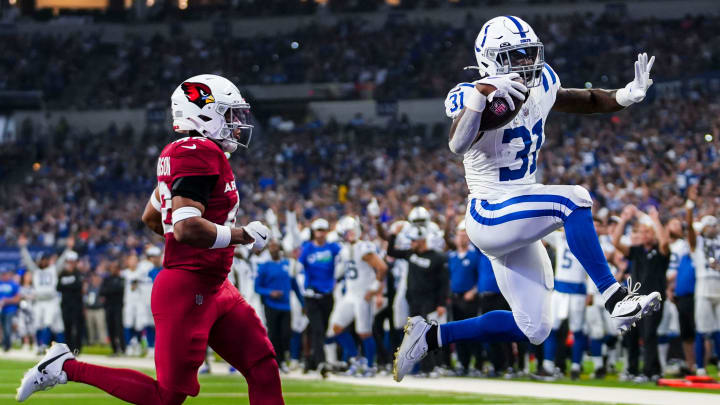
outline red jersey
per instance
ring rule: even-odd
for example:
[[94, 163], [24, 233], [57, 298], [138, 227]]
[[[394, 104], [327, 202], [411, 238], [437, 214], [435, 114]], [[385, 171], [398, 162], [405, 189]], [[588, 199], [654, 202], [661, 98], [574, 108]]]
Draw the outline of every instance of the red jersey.
[[165, 240], [165, 252], [163, 266], [168, 269], [179, 269], [202, 272], [224, 280], [229, 272], [233, 259], [234, 246], [219, 249], [199, 248], [176, 241], [173, 234], [171, 192], [173, 182], [178, 178], [190, 176], [219, 176], [213, 188], [202, 217], [213, 223], [234, 227], [239, 204], [239, 198], [232, 169], [225, 155], [219, 146], [206, 137], [185, 137], [169, 144], [163, 149], [158, 160], [157, 169], [158, 189], [162, 206], [161, 211]]

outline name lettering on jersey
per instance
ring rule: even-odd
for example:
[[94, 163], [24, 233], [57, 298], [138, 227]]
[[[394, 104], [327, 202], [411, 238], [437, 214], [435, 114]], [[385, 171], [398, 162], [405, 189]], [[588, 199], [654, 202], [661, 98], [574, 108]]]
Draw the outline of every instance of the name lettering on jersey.
[[160, 157], [158, 161], [157, 168], [157, 176], [169, 176], [171, 171], [170, 166], [170, 157]]
[[235, 181], [230, 181], [232, 182], [227, 182], [225, 188], [224, 192], [235, 191], [236, 189], [236, 185]]
[[431, 264], [431, 260], [427, 258], [420, 257], [415, 254], [413, 254], [409, 259], [410, 262], [415, 264], [420, 267], [427, 268], [429, 268]]

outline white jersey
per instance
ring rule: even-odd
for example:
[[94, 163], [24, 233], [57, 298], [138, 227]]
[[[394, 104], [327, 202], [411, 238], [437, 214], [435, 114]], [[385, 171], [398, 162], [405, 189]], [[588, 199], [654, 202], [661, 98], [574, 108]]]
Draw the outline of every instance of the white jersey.
[[[484, 132], [482, 136], [465, 154], [463, 160], [470, 197], [486, 200], [494, 200], [518, 187], [536, 183], [538, 153], [545, 139], [544, 130], [546, 119], [555, 101], [557, 92], [561, 84], [558, 75], [546, 64], [542, 73], [542, 84], [530, 89], [530, 95], [515, 118], [505, 126], [498, 129]], [[474, 83], [460, 83], [449, 92], [445, 102], [446, 113], [449, 118], [456, 118], [464, 107], [464, 101], [467, 92], [473, 91]]]
[[582, 290], [584, 295], [584, 285], [586, 281], [586, 274], [585, 270], [578, 260], [571, 252], [566, 239], [565, 232], [557, 231], [546, 236], [543, 240], [555, 248], [556, 253], [555, 264], [555, 271], [556, 289], [562, 293], [567, 291], [560, 291], [564, 288], [558, 286], [558, 282], [565, 283], [571, 283], [577, 285], [583, 285]]
[[339, 271], [345, 275], [346, 287], [346, 294], [354, 296], [364, 296], [376, 279], [376, 274], [374, 268], [367, 263], [363, 258], [367, 253], [377, 253], [377, 248], [372, 242], [359, 240], [354, 243], [343, 243], [339, 256]]
[[687, 241], [683, 239], [677, 239], [669, 245], [670, 253], [670, 260], [667, 275], [675, 274], [677, 272], [679, 264], [683, 257], [690, 254], [690, 249], [689, 245]]
[[695, 269], [696, 282], [695, 297], [701, 297], [720, 298], [720, 236], [713, 239], [707, 239], [701, 236], [697, 236], [697, 242], [695, 250], [691, 253]]
[[124, 300], [125, 305], [141, 305], [145, 302], [144, 298], [146, 289], [146, 283], [152, 285], [152, 280], [147, 273], [150, 271], [137, 266], [135, 270], [128, 269], [124, 269], [121, 273], [125, 281]]
[[56, 270], [54, 266], [51, 266], [45, 269], [33, 271], [32, 276], [32, 282], [35, 300], [40, 301], [54, 300], [59, 297], [57, 289], [58, 277]]

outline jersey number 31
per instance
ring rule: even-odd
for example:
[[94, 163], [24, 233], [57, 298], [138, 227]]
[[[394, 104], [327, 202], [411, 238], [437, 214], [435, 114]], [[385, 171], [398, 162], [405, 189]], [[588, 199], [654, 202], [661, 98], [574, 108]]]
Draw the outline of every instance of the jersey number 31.
[[[499, 169], [499, 181], [509, 181], [522, 179], [529, 170], [529, 174], [533, 174], [537, 168], [537, 151], [541, 148], [543, 140], [543, 132], [542, 118], [532, 126], [532, 134], [537, 135], [536, 147], [532, 148], [533, 140], [530, 132], [527, 127], [522, 126], [520, 127], [505, 129], [503, 135], [502, 143], [509, 143], [516, 138], [521, 138], [525, 147], [516, 153], [515, 159], [521, 159], [522, 163], [520, 167], [515, 169], [508, 167], [503, 167]], [[533, 149], [532, 156], [532, 163], [529, 162], [529, 156], [531, 149]]]

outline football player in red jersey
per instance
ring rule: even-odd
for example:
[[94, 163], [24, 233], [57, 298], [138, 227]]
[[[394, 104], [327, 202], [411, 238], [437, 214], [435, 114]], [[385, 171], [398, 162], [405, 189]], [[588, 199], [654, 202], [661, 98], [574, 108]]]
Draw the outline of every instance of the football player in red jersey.
[[152, 311], [156, 326], [156, 342], [155, 359], [157, 380], [133, 370], [107, 368], [77, 361], [65, 344], [54, 344], [40, 362], [26, 373], [16, 396], [21, 402], [35, 392], [72, 381], [93, 385], [120, 399], [135, 404], [161, 405], [180, 404], [189, 396], [196, 396], [200, 390], [196, 372], [203, 362], [208, 345], [246, 377], [251, 404], [283, 404], [280, 379], [274, 351], [263, 325], [255, 312], [228, 279], [235, 244], [242, 244], [262, 249], [270, 233], [262, 223], [255, 221], [243, 227], [234, 227], [239, 201], [234, 177], [226, 155], [240, 146], [247, 147], [253, 126], [248, 124], [249, 108], [236, 86], [223, 77], [206, 74], [190, 78], [181, 84], [171, 96], [174, 131], [191, 135], [166, 145], [160, 155], [157, 166], [158, 185], [145, 208], [143, 220], [153, 231], [165, 237], [164, 270], [157, 275], [152, 292]]

